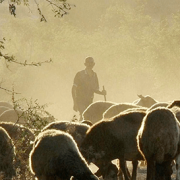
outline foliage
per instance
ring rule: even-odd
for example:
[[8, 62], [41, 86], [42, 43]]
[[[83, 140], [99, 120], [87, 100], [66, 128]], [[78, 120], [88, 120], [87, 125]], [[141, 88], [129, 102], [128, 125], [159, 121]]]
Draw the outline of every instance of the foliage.
[[[52, 11], [53, 11], [55, 17], [62, 17], [67, 14], [68, 14], [68, 11], [71, 10], [72, 7], [75, 7], [75, 5], [73, 5], [67, 2], [67, 0], [44, 0], [48, 5], [49, 6], [50, 6]], [[34, 0], [35, 3], [37, 7], [37, 11], [38, 11], [40, 17], [40, 21], [48, 22], [47, 21], [47, 20], [43, 12], [41, 7], [40, 6], [41, 4], [36, 1], [38, 0]], [[23, 4], [29, 8], [30, 6], [29, 4], [29, 0], [10, 0], [11, 3], [15, 6], [15, 5], [19, 5]], [[16, 16], [15, 12], [12, 13], [11, 11], [11, 7], [9, 5], [9, 9], [12, 15]], [[6, 0], [1, 0], [0, 3], [1, 3]], [[15, 8], [16, 10], [16, 7]]]
[[14, 63], [25, 66], [40, 66], [45, 63], [49, 63], [52, 62], [52, 59], [41, 62], [32, 62], [28, 63], [26, 59], [24, 62], [22, 62], [16, 61], [18, 60], [14, 57], [16, 56], [5, 54], [2, 52], [5, 48], [5, 43], [6, 39], [4, 37], [0, 42], [0, 58], [1, 58], [3, 57], [6, 62], [6, 66], [7, 68], [9, 67], [9, 63]]
[[[39, 62], [28, 62], [27, 60], [23, 60], [25, 61], [23, 62], [18, 61], [14, 55], [5, 54], [3, 51], [7, 48], [5, 48], [5, 43], [6, 39], [4, 37], [0, 42], [0, 60], [4, 59], [5, 61], [6, 67], [9, 68], [9, 67], [12, 63], [24, 66], [33, 66], [38, 67], [45, 63], [49, 63], [53, 62], [52, 59]], [[12, 93], [12, 91], [1, 86], [2, 83], [0, 83], [0, 89], [4, 90], [8, 92]], [[13, 92], [16, 93], [17, 95], [17, 92]]]
[[[37, 134], [41, 131], [41, 129], [45, 126], [50, 122], [55, 121], [55, 120], [54, 116], [49, 113], [46, 109], [48, 106], [47, 104], [43, 105], [39, 105], [38, 100], [34, 100], [34, 102], [32, 99], [28, 101], [26, 98], [22, 98], [22, 99], [15, 100], [15, 94], [12, 94], [12, 100], [14, 109], [17, 110], [19, 109], [23, 111], [23, 112], [18, 118], [19, 120], [22, 116], [26, 121], [26, 122], [25, 126], [31, 129], [34, 129], [34, 133]], [[18, 119], [17, 122], [18, 124]]]
[[[12, 97], [13, 107], [18, 117], [16, 122], [2, 122], [0, 123], [0, 127], [4, 128], [8, 133], [12, 140], [15, 148], [15, 154], [13, 166], [16, 172], [16, 177], [15, 175], [14, 180], [33, 180], [34, 178], [29, 168], [29, 154], [32, 149], [33, 143], [34, 139], [35, 141], [35, 136], [40, 132], [42, 128], [50, 122], [54, 121], [56, 119], [44, 109], [48, 106], [44, 105], [40, 106], [37, 100], [33, 101], [32, 100], [28, 101], [27, 99], [21, 99], [15, 100], [15, 94], [12, 94]], [[26, 122], [24, 125], [19, 122], [20, 118], [24, 118]], [[19, 115], [19, 110], [23, 111], [23, 113]]]

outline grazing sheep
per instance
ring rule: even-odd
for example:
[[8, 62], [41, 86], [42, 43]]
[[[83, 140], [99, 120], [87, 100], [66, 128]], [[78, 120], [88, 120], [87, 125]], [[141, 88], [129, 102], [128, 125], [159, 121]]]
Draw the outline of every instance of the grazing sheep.
[[107, 164], [104, 164], [102, 168], [100, 169], [98, 169], [98, 170], [95, 174], [100, 177], [102, 174], [103, 180], [117, 180], [118, 178], [117, 179], [118, 170], [117, 166], [111, 162]]
[[146, 161], [147, 165], [147, 180], [152, 180], [156, 179], [161, 180], [170, 180], [171, 178], [172, 170], [171, 165], [173, 160], [177, 154], [178, 153], [179, 133], [179, 129], [180, 125], [172, 111], [167, 108], [160, 107], [153, 110], [149, 111], [145, 117], [144, 118], [141, 126], [138, 133], [137, 138], [138, 148], [141, 153]]
[[4, 111], [0, 116], [0, 122], [8, 122], [6, 121], [20, 124], [23, 124], [27, 123], [24, 117], [25, 114], [24, 114], [22, 110], [18, 110], [11, 109]]
[[55, 121], [57, 122], [53, 122], [49, 124], [42, 129], [42, 132], [48, 129], [52, 129], [61, 130], [66, 132], [70, 134], [74, 139], [78, 146], [79, 148], [81, 144], [85, 137], [86, 133], [90, 126], [89, 125], [77, 122], [65, 121]]
[[10, 108], [5, 106], [0, 106], [0, 116], [4, 111], [9, 110], [10, 110]]
[[129, 180], [130, 178], [127, 171], [126, 165], [126, 161], [133, 161], [133, 168], [132, 179], [136, 179], [136, 173], [138, 162], [138, 160], [143, 160], [142, 156], [139, 152], [137, 148], [136, 136], [141, 124], [142, 120], [146, 113], [141, 111], [137, 111], [133, 112], [121, 113], [119, 115], [114, 117], [110, 120], [103, 120], [97, 123], [90, 127], [86, 134], [86, 136], [80, 148], [82, 153], [88, 162], [93, 162], [101, 171], [103, 164], [107, 164], [115, 159], [120, 159], [120, 167], [124, 174], [125, 180]]
[[150, 107], [154, 104], [158, 102], [158, 101], [154, 99], [148, 95], [144, 96], [142, 95], [138, 95], [139, 99], [138, 99], [135, 101], [133, 103], [140, 106], [147, 107], [149, 108]]
[[[177, 100], [173, 101], [170, 105], [169, 103], [168, 107], [175, 115], [179, 122], [180, 122], [180, 100]], [[180, 180], [180, 154], [177, 154], [179, 155], [175, 158], [176, 172], [176, 180]]]
[[149, 111], [158, 107], [166, 107], [170, 104], [167, 102], [158, 102], [154, 104], [149, 108], [148, 109]]
[[22, 177], [26, 177], [25, 176], [26, 171], [28, 171], [28, 164], [29, 154], [32, 148], [32, 146], [31, 142], [34, 141], [35, 137], [31, 130], [21, 125], [15, 124], [11, 122], [0, 122], [0, 127], [4, 128], [6, 130], [13, 141], [16, 148], [17, 153], [16, 158], [16, 165], [15, 163], [16, 168], [20, 168], [20, 172], [19, 172]]
[[[42, 132], [48, 129], [54, 129], [64, 131], [70, 134], [74, 139], [77, 144], [78, 148], [80, 148], [81, 144], [83, 141], [85, 137], [86, 133], [90, 126], [89, 125], [77, 122], [63, 121], [58, 121], [51, 123], [42, 129], [44, 130], [40, 131]], [[104, 174], [103, 175], [103, 179], [106, 180], [116, 180], [118, 168], [113, 164], [109, 164], [105, 170]]]
[[75, 141], [73, 140], [72, 136], [67, 133], [64, 132], [59, 130], [54, 130], [50, 129], [42, 132], [37, 136], [32, 150], [30, 154], [29, 159], [30, 168], [32, 172], [37, 178], [39, 180], [53, 180], [57, 179], [62, 180], [69, 180], [72, 175], [75, 179], [82, 180], [98, 180], [98, 178], [94, 175], [93, 174], [89, 168], [85, 160], [79, 151]]
[[124, 111], [128, 109], [135, 108], [142, 108], [142, 106], [140, 106], [130, 103], [119, 103], [121, 104], [117, 104], [113, 105], [106, 110], [103, 114], [103, 118], [105, 119], [110, 118], [114, 116], [119, 114], [119, 113]]
[[176, 180], [180, 180], [180, 155], [179, 153], [175, 159], [176, 171]]
[[85, 120], [90, 120], [93, 124], [102, 119], [103, 118], [103, 114], [105, 111], [106, 110], [111, 106], [117, 104], [113, 102], [103, 101], [97, 101], [89, 105], [83, 113], [82, 116], [84, 121]]
[[33, 129], [34, 127], [33, 128], [34, 124], [36, 126], [43, 126], [49, 122], [55, 121], [53, 117], [41, 117], [41, 116], [37, 114], [34, 116], [31, 114], [25, 111], [23, 111], [19, 109], [10, 109], [5, 111], [0, 115], [0, 122], [12, 122], [17, 124], [26, 125], [27, 125], [27, 124], [32, 126]]
[[83, 120], [80, 122], [88, 125], [91, 126], [94, 124], [89, 120]]
[[9, 108], [12, 109], [13, 109], [13, 105], [11, 103], [4, 101], [0, 101], [0, 106], [4, 106]]
[[0, 169], [1, 175], [3, 179], [10, 179], [14, 176], [15, 176], [14, 163], [15, 151], [12, 139], [10, 137], [7, 132], [4, 128], [0, 127]]
[[170, 102], [172, 103], [168, 105], [168, 108], [171, 108], [175, 106], [180, 107], [180, 100], [174, 100], [176, 101]]
[[176, 100], [174, 101], [170, 104], [167, 106], [175, 115], [179, 122], [180, 122], [180, 100]]

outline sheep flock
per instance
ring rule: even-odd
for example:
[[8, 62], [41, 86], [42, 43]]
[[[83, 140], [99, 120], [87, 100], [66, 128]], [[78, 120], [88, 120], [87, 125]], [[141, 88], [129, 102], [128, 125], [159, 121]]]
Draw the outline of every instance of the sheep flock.
[[[138, 95], [138, 99], [133, 102], [122, 102], [98, 101], [89, 105], [82, 115], [83, 120], [65, 119], [54, 119], [46, 117], [36, 116], [29, 118], [27, 113], [20, 109], [16, 109], [8, 102], [0, 102], [0, 180], [180, 180], [180, 100], [173, 100], [170, 102], [160, 102], [149, 96]], [[36, 120], [38, 122], [35, 127]], [[41, 126], [37, 125], [41, 122]]]

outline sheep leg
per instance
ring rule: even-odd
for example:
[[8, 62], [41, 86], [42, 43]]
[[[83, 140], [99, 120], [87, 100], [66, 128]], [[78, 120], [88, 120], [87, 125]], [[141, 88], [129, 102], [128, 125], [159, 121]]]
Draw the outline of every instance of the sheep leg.
[[[119, 180], [124, 180], [122, 168], [121, 170], [120, 166], [120, 161], [118, 158], [117, 163], [117, 164], [119, 168], [118, 176]], [[125, 160], [125, 164], [128, 176], [130, 179], [131, 176], [128, 170], [126, 161]]]
[[126, 161], [124, 159], [120, 159], [120, 167], [124, 175], [125, 180], [130, 180], [131, 179], [130, 174], [127, 167]]
[[117, 159], [117, 165], [119, 169], [118, 174], [118, 179], [120, 180], [124, 180], [123, 173], [120, 167], [120, 161], [121, 160]]
[[102, 174], [100, 169], [98, 169], [94, 174], [98, 177], [100, 177]]
[[147, 160], [147, 175], [146, 180], [154, 180], [155, 178], [155, 162], [152, 160]]
[[120, 167], [119, 169], [118, 176], [119, 180], [124, 180], [123, 175], [123, 173]]
[[136, 160], [137, 161], [132, 161], [133, 168], [132, 175], [132, 180], [136, 180], [137, 173], [138, 161]]
[[165, 173], [164, 172], [165, 178], [165, 180], [171, 180], [171, 175], [173, 174], [172, 165], [172, 160], [168, 160], [170, 161], [167, 161], [163, 163], [164, 167], [164, 171]]
[[176, 180], [180, 180], [180, 153], [176, 158], [175, 160], [176, 162]]

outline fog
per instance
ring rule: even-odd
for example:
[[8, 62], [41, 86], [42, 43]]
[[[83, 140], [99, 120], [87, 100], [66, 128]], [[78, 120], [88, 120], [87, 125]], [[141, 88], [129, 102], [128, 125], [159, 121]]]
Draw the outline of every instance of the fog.
[[[149, 95], [160, 101], [169, 101], [180, 98], [179, 90], [180, 86], [179, 82], [180, 78], [179, 60], [180, 50], [180, 27], [179, 22], [180, 18], [179, 7], [179, 2], [175, 0], [162, 0], [157, 2], [148, 0], [141, 1], [135, 0], [130, 0], [126, 1], [120, 0], [101, 0], [95, 1], [81, 0], [71, 1], [68, 2], [77, 5], [68, 12], [70, 13], [62, 18], [55, 18], [49, 6], [40, 2], [41, 7], [46, 17], [47, 22], [40, 22], [36, 6], [31, 0], [29, 9], [23, 5], [17, 6], [16, 12], [17, 14], [16, 19], [9, 13], [7, 0], [0, 5], [0, 37], [6, 37], [6, 53], [12, 54], [21, 62], [41, 62], [46, 60], [53, 59], [52, 63], [43, 64], [39, 67], [23, 66], [12, 64], [7, 69], [5, 61], [0, 58], [0, 68], [1, 86], [5, 88], [10, 89], [14, 86], [15, 91], [21, 93], [14, 96], [17, 98], [37, 99], [40, 104], [48, 104], [48, 111], [58, 119], [71, 119], [75, 113], [72, 108], [73, 104], [71, 92], [74, 77], [77, 72], [85, 68], [84, 63], [85, 57], [90, 56], [94, 57], [96, 63], [94, 69], [97, 73], [101, 91], [103, 85], [107, 91], [107, 100], [115, 102], [132, 102], [138, 98], [136, 94]], [[11, 101], [11, 95], [1, 89], [1, 101]], [[94, 101], [100, 100], [104, 101], [104, 97], [95, 94]]]

